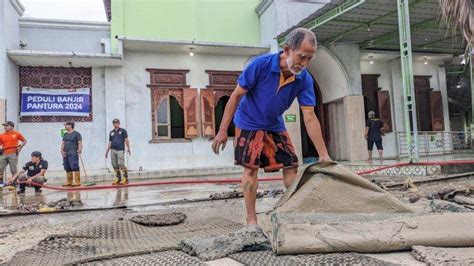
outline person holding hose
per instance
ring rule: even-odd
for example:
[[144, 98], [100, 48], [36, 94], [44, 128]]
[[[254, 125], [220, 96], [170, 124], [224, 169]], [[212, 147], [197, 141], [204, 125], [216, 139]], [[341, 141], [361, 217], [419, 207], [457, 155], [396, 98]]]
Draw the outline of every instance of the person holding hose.
[[[31, 152], [31, 161], [25, 164], [25, 165], [21, 171], [13, 176], [9, 179], [8, 184], [10, 186], [16, 185], [17, 181], [19, 181], [19, 189], [17, 193], [21, 194], [25, 193], [25, 189], [27, 185], [30, 186], [32, 181], [33, 182], [38, 184], [42, 184], [46, 182], [45, 175], [46, 171], [48, 168], [48, 162], [42, 158], [42, 154], [38, 151]], [[33, 186], [35, 189], [35, 193], [41, 193], [42, 191], [40, 186]]]
[[219, 131], [214, 140], [212, 146], [213, 151], [217, 154], [224, 149], [228, 138], [227, 131], [232, 119], [236, 126], [235, 147], [234, 151], [235, 163], [244, 167], [242, 182], [242, 187], [247, 214], [247, 225], [257, 225], [257, 219], [255, 207], [256, 202], [257, 180], [258, 169], [262, 168], [267, 172], [273, 172], [283, 169], [283, 185], [287, 188], [293, 183], [297, 176], [298, 159], [295, 150], [285, 126], [282, 115], [291, 105], [295, 98], [297, 98], [304, 117], [304, 122], [310, 138], [315, 145], [321, 162], [331, 161], [323, 138], [319, 121], [315, 114], [314, 109], [316, 102], [312, 77], [309, 72], [305, 69], [315, 54], [317, 46], [315, 34], [311, 31], [303, 28], [296, 28], [288, 35], [282, 52], [258, 56], [244, 69], [238, 80], [238, 84], [231, 96], [225, 109]]
[[112, 184], [115, 185], [121, 185], [128, 184], [128, 172], [127, 168], [125, 164], [125, 147], [127, 148], [127, 152], [130, 156], [131, 154], [130, 146], [128, 138], [128, 134], [126, 130], [120, 127], [120, 120], [115, 117], [112, 122], [114, 128], [109, 134], [109, 141], [105, 156], [107, 159], [110, 150], [111, 158], [111, 162], [114, 169], [115, 174], [115, 178]]
[[64, 124], [66, 131], [63, 137], [63, 140], [61, 146], [61, 153], [63, 158], [63, 162], [64, 170], [66, 171], [67, 179], [66, 183], [62, 186], [66, 187], [75, 186], [80, 186], [81, 182], [79, 162], [79, 157], [82, 152], [82, 137], [80, 133], [74, 130], [75, 124], [73, 121], [71, 121]]

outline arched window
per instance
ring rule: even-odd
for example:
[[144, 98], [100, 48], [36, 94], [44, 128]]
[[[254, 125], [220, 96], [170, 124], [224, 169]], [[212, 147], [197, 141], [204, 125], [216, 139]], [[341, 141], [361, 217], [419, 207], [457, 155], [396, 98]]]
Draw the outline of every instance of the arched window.
[[175, 97], [170, 95], [162, 100], [160, 104], [156, 109], [156, 124], [157, 128], [156, 131], [159, 138], [164, 139], [185, 138], [184, 129], [184, 114], [183, 109], [180, 105], [178, 101]]
[[189, 70], [158, 69], [148, 68], [145, 70], [150, 73], [150, 83], [146, 86], [150, 88], [151, 95], [152, 115], [152, 136], [151, 143], [156, 143], [162, 140], [167, 141], [167, 139], [191, 139], [199, 137], [199, 129], [198, 90], [190, 87], [186, 83], [186, 74]]

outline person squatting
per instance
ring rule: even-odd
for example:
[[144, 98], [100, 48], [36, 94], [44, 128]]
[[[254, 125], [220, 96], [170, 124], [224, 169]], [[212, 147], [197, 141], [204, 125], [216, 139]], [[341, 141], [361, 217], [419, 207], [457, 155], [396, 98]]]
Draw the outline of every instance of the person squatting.
[[[18, 162], [18, 156], [27, 142], [25, 137], [19, 132], [14, 130], [15, 125], [11, 120], [3, 124], [5, 132], [0, 135], [0, 182], [1, 186], [7, 185], [12, 191], [17, 185], [19, 189], [17, 193], [21, 194], [25, 193], [26, 186], [31, 186], [35, 188], [35, 193], [42, 193], [41, 186], [47, 181], [45, 174], [48, 168], [48, 161], [46, 161], [40, 151], [35, 151], [31, 153], [31, 161], [25, 164], [19, 173], [17, 168]], [[79, 132], [75, 130], [75, 122], [69, 121], [64, 124], [65, 132], [62, 139], [60, 151], [63, 161], [64, 170], [66, 171], [66, 181], [62, 187], [74, 187], [81, 186], [80, 163], [83, 147], [82, 136]], [[109, 135], [109, 141], [105, 156], [108, 157], [109, 151], [111, 155], [111, 162], [114, 169], [115, 177], [112, 185], [123, 185], [128, 184], [128, 171], [125, 162], [125, 147], [126, 147], [128, 155], [132, 155], [126, 129], [120, 127], [120, 120], [116, 118], [112, 120], [113, 128]], [[12, 176], [4, 182], [4, 173], [8, 165]]]

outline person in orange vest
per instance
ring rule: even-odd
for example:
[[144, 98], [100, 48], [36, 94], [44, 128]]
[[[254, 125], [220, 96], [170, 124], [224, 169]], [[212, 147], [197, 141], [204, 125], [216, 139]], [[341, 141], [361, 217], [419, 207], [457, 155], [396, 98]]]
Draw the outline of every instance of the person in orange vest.
[[18, 156], [24, 146], [28, 143], [22, 134], [14, 130], [15, 125], [12, 121], [8, 121], [3, 124], [5, 132], [6, 133], [0, 134], [0, 145], [2, 146], [0, 158], [0, 178], [1, 186], [4, 186], [3, 182], [4, 178], [4, 173], [7, 166], [9, 166], [12, 177], [17, 173], [18, 169], [17, 170], [18, 160]]

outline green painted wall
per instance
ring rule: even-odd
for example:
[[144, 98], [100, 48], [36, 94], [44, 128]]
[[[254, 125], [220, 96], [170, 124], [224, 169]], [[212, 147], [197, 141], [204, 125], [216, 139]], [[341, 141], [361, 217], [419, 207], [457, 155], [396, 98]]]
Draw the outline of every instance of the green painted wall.
[[[191, 40], [237, 44], [260, 45], [260, 30], [258, 17], [254, 9], [260, 0], [112, 0], [112, 10], [111, 33], [112, 41], [117, 36], [156, 38], [166, 40]], [[115, 52], [117, 42], [113, 41], [112, 46]]]

